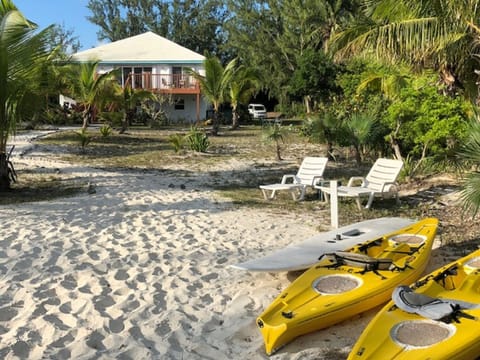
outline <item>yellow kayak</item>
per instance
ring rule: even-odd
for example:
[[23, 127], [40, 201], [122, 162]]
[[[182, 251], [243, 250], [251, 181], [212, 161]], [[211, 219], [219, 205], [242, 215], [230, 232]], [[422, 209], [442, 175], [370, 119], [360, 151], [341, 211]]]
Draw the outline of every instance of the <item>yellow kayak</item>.
[[266, 352], [269, 356], [288, 342], [301, 335], [325, 328], [388, 301], [394, 288], [401, 284], [410, 284], [421, 276], [427, 264], [430, 255], [438, 224], [438, 219], [428, 218], [382, 237], [371, 240], [355, 246], [345, 251], [322, 255], [318, 263], [313, 266], [299, 277], [273, 301], [271, 305], [257, 318], [257, 325], [264, 339]]
[[429, 360], [470, 360], [477, 359], [480, 355], [480, 249], [441, 268], [422, 278], [410, 286], [400, 286], [394, 290], [391, 301], [375, 316], [359, 338], [348, 358], [360, 360], [416, 359]]

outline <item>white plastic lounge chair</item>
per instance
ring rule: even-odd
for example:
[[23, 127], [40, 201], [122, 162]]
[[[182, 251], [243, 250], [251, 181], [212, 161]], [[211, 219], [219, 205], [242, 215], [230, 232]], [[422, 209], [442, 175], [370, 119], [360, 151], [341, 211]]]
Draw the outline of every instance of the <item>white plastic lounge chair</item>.
[[287, 174], [283, 176], [281, 183], [262, 185], [260, 187], [266, 200], [270, 200], [274, 199], [277, 191], [284, 190], [290, 191], [293, 199], [299, 201], [304, 199], [305, 193], [307, 187], [313, 187], [323, 180], [323, 176], [328, 160], [326, 157], [305, 157], [296, 175]]
[[[403, 162], [398, 160], [379, 158], [374, 164], [366, 177], [352, 177], [346, 186], [338, 186], [338, 197], [346, 197], [355, 198], [360, 211], [362, 207], [361, 202], [361, 197], [369, 197], [365, 208], [369, 209], [375, 197], [391, 197], [395, 196], [398, 203], [398, 185], [396, 180], [403, 166]], [[320, 186], [315, 187], [323, 192], [327, 201], [330, 194], [330, 187]], [[361, 185], [354, 185], [359, 183], [361, 180]]]

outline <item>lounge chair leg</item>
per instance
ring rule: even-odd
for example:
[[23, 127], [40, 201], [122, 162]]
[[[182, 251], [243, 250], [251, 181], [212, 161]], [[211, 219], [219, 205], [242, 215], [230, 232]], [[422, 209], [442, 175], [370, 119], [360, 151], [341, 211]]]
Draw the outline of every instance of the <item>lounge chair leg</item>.
[[368, 200], [367, 205], [365, 207], [366, 209], [370, 209], [374, 199], [374, 195], [375, 197], [374, 193], [371, 193]]
[[303, 201], [305, 196], [305, 192], [306, 190], [304, 186], [300, 191], [300, 192], [299, 196], [297, 200], [299, 201]]
[[300, 195], [297, 199], [296, 193], [295, 195], [295, 191], [296, 190], [292, 189], [291, 194], [294, 201], [300, 200]]
[[267, 194], [267, 190], [263, 189], [261, 189], [264, 197], [266, 201], [267, 200], [273, 200], [275, 197], [275, 190], [272, 191], [270, 195]]
[[362, 208], [361, 201], [360, 197], [356, 197], [355, 200], [358, 208], [361, 212]]
[[328, 204], [329, 202], [329, 194], [325, 192], [322, 191], [322, 195], [324, 200], [324, 202]]

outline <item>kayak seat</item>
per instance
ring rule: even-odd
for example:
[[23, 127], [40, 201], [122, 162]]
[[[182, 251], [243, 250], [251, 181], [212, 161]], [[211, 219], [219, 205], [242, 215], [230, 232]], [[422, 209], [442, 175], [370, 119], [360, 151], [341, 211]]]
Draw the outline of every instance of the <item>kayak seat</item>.
[[398, 308], [409, 313], [415, 313], [426, 318], [434, 320], [440, 320], [449, 318], [452, 316], [458, 315], [458, 312], [463, 309], [471, 309], [480, 307], [480, 304], [476, 304], [455, 300], [431, 297], [426, 295], [414, 292], [409, 286], [399, 286], [392, 292], [392, 299]]

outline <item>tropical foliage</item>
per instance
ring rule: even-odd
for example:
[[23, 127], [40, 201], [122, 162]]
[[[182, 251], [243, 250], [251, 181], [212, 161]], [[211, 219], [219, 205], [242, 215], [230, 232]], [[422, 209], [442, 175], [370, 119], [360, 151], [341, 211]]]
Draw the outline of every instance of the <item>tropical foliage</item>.
[[204, 62], [205, 73], [204, 75], [190, 69], [188, 71], [199, 83], [203, 95], [213, 106], [214, 113], [212, 127], [212, 135], [218, 135], [219, 127], [219, 111], [220, 105], [228, 99], [228, 93], [234, 74], [236, 62], [235, 59], [231, 61], [224, 67], [218, 57], [208, 57]]
[[232, 129], [238, 128], [240, 115], [239, 114], [238, 108], [240, 104], [247, 104], [252, 95], [257, 91], [260, 86], [260, 76], [256, 70], [242, 66], [235, 71], [230, 83], [228, 93], [228, 99], [232, 108]]
[[201, 53], [207, 52], [216, 53], [220, 52], [219, 46], [224, 42], [221, 27], [227, 15], [223, 1], [217, 0], [115, 0], [88, 0], [88, 7], [92, 14], [88, 19], [99, 28], [99, 40], [115, 41], [143, 33], [147, 31], [152, 31], [194, 51]]
[[36, 33], [37, 26], [26, 19], [16, 8], [12, 1], [2, 0], [0, 4], [0, 192], [9, 189], [15, 173], [7, 151], [7, 142], [10, 136], [15, 132], [18, 121], [28, 114], [29, 106], [33, 103], [32, 99], [38, 96], [38, 80], [39, 72], [48, 55], [46, 48], [48, 29]]
[[437, 70], [448, 91], [455, 91], [460, 85], [471, 95], [476, 95], [475, 77], [471, 75], [477, 62], [473, 54], [479, 54], [480, 48], [478, 26], [477, 22], [480, 15], [480, 1], [449, 1], [445, 0], [437, 1], [406, 1], [378, 0], [374, 1], [364, 0], [361, 7], [362, 11], [352, 23], [334, 35], [331, 49], [335, 51], [337, 58], [345, 58], [353, 55], [372, 56], [394, 64], [406, 63], [418, 68], [428, 68]]
[[87, 128], [95, 116], [96, 111], [103, 109], [104, 105], [111, 101], [115, 93], [118, 84], [115, 80], [115, 72], [109, 72], [98, 74], [97, 68], [99, 62], [85, 62], [87, 63], [76, 64], [72, 65], [72, 71], [70, 74], [70, 93], [77, 103], [82, 109], [83, 129]]

